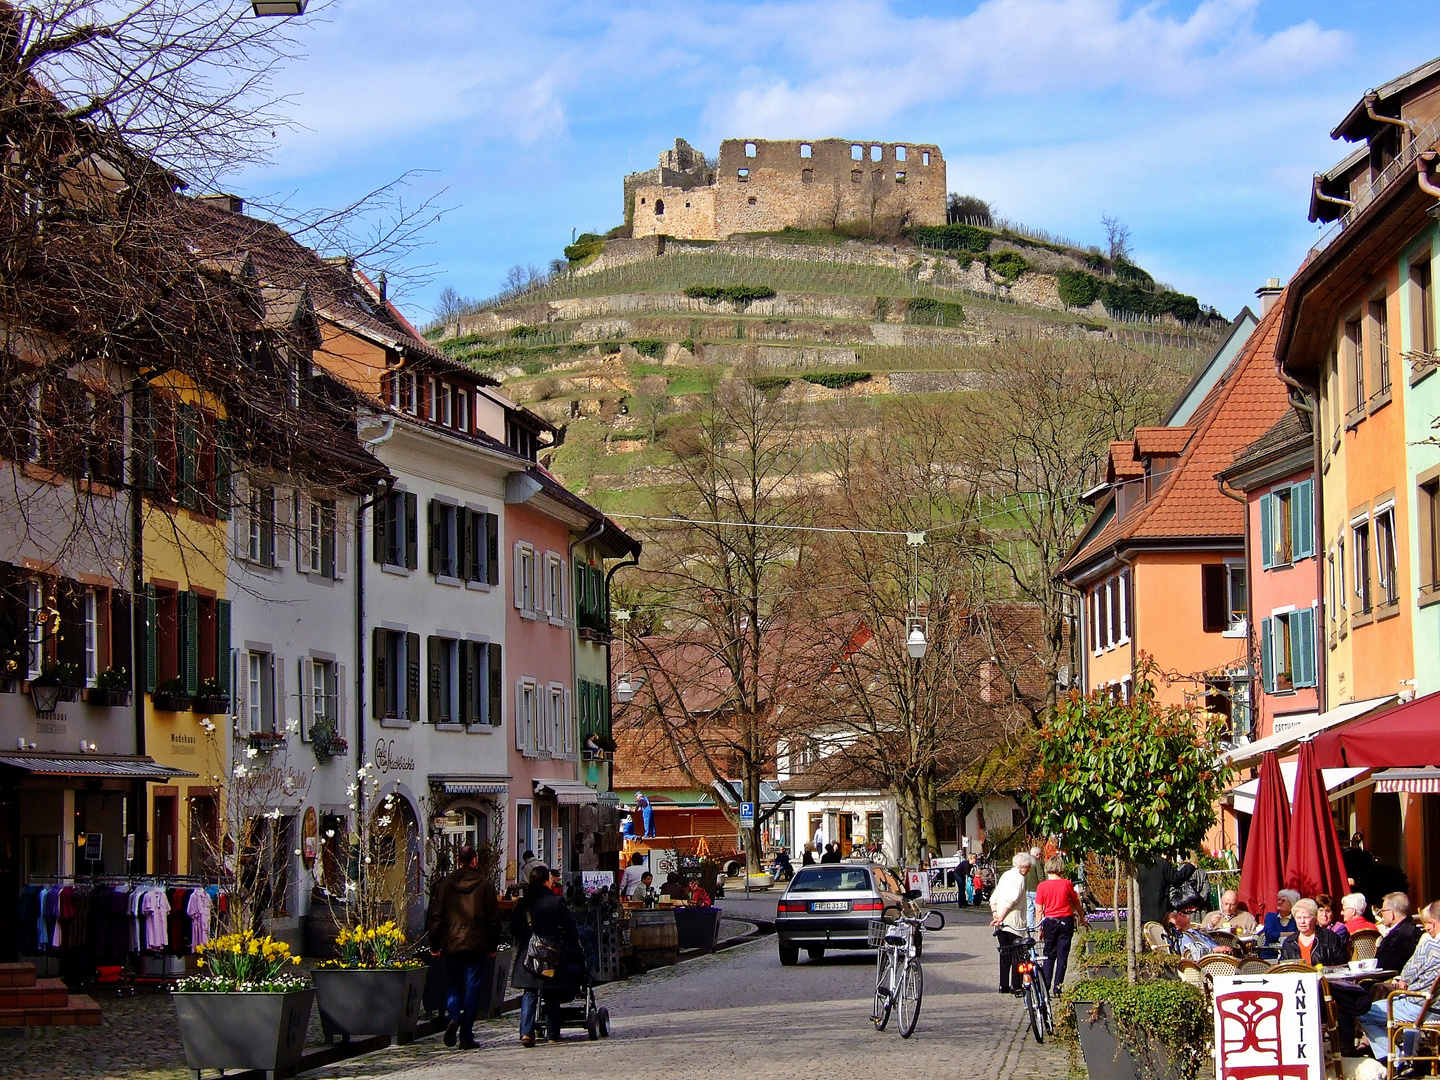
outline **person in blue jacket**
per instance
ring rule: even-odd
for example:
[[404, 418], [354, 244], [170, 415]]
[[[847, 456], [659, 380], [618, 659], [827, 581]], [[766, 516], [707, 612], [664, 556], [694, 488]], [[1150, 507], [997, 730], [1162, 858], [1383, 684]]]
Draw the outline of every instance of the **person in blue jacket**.
[[655, 837], [653, 822], [653, 812], [650, 802], [641, 792], [637, 791], [636, 796], [637, 808], [641, 816], [643, 824], [643, 837]]

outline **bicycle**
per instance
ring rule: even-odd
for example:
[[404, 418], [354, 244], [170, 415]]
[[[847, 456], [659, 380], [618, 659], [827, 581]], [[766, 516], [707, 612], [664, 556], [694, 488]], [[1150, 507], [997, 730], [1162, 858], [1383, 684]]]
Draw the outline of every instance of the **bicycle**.
[[943, 927], [943, 913], [931, 912], [923, 916], [900, 915], [892, 922], [873, 920], [869, 923], [869, 944], [877, 949], [877, 962], [874, 1007], [871, 1019], [878, 1031], [885, 1031], [894, 1007], [899, 1007], [899, 1031], [903, 1038], [910, 1038], [917, 1024], [923, 993], [923, 970], [919, 960], [920, 933], [931, 922], [931, 916], [940, 916], [941, 924], [929, 928], [937, 930]]
[[[1020, 939], [1013, 948], [1021, 951], [1015, 968], [1021, 977], [1024, 999], [1031, 1029], [1037, 1044], [1043, 1044], [1045, 1035], [1054, 1035], [1054, 1018], [1043, 970], [1043, 956], [1036, 948], [1037, 942], [1034, 936], [1027, 936]], [[1032, 935], [1038, 931], [1038, 927], [1025, 927], [1026, 935]]]

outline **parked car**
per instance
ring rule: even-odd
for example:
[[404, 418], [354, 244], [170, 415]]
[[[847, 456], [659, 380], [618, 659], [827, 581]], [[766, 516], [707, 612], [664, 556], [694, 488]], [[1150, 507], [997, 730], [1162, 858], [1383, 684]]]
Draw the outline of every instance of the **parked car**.
[[777, 907], [776, 928], [780, 961], [785, 966], [796, 964], [801, 947], [812, 960], [823, 958], [826, 949], [867, 949], [868, 925], [871, 920], [895, 916], [905, 908], [903, 888], [890, 872], [882, 867], [849, 862], [797, 868]]

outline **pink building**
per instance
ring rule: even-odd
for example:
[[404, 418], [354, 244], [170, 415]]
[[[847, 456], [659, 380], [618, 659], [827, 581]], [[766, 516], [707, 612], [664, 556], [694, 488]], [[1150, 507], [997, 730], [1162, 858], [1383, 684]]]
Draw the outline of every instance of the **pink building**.
[[1320, 667], [1325, 651], [1317, 647], [1322, 562], [1317, 556], [1312, 432], [1309, 416], [1292, 408], [1260, 438], [1243, 450], [1220, 476], [1222, 486], [1243, 494], [1247, 505], [1246, 546], [1246, 577], [1249, 595], [1246, 629], [1252, 672], [1252, 724], [1249, 731], [1237, 722], [1236, 733], [1262, 739], [1319, 715], [1319, 689], [1325, 677]]

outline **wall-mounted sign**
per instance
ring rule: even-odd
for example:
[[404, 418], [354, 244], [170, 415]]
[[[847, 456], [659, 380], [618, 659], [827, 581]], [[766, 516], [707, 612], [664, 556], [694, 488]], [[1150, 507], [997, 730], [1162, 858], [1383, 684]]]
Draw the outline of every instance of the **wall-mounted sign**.
[[394, 771], [413, 771], [415, 767], [414, 759], [404, 755], [403, 751], [397, 752], [394, 739], [377, 741], [374, 751], [374, 763], [376, 767], [382, 774]]

